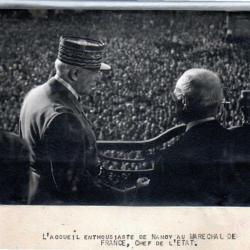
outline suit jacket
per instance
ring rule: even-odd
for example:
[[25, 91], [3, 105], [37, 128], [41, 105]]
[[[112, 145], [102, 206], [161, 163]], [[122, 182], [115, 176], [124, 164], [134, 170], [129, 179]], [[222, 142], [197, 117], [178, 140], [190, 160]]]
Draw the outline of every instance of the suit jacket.
[[243, 126], [235, 127], [231, 129], [233, 143], [235, 156], [236, 156], [235, 160], [239, 161], [237, 162], [242, 162], [249, 163], [250, 161], [250, 125], [248, 124], [244, 124]]
[[98, 175], [98, 170], [96, 152], [96, 140], [90, 123], [84, 114], [80, 104], [73, 94], [60, 83], [52, 77], [48, 82], [31, 90], [26, 96], [21, 109], [20, 120], [20, 135], [27, 140], [31, 151], [31, 168], [35, 176], [34, 186], [36, 186], [39, 178], [38, 190], [34, 187], [34, 191], [37, 203], [53, 203], [61, 201], [71, 202], [75, 200], [87, 200], [93, 193], [89, 192], [93, 183], [93, 176]]
[[200, 205], [222, 205], [226, 200], [229, 189], [228, 184], [232, 178], [230, 154], [230, 132], [221, 126], [217, 121], [213, 120], [199, 124], [191, 128], [172, 146], [161, 152], [160, 160], [158, 164], [158, 168], [156, 172], [155, 185], [152, 192], [152, 197], [160, 204], [172, 204], [179, 205], [183, 204]]
[[232, 195], [232, 202], [236, 205], [248, 205], [249, 207], [250, 201], [250, 185], [249, 187], [250, 179], [250, 124], [244, 124], [243, 126], [237, 127], [232, 128], [231, 132], [232, 134], [233, 152], [232, 157], [233, 155], [233, 168], [235, 176], [237, 181], [234, 187], [234, 191]]
[[27, 204], [28, 198], [29, 174], [29, 152], [27, 143], [16, 135], [12, 133], [1, 131], [0, 134], [0, 191], [0, 204]]

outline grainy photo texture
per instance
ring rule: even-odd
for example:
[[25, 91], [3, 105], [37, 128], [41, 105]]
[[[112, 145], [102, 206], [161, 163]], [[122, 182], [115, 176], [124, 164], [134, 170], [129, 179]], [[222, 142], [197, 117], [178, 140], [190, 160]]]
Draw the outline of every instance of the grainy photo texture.
[[142, 11], [77, 11], [55, 10], [1, 10], [0, 15], [0, 71], [1, 119], [0, 152], [1, 162], [0, 185], [1, 189], [0, 202], [4, 204], [100, 205], [153, 205], [170, 206], [174, 205], [207, 206], [250, 206], [250, 126], [250, 80], [249, 76], [250, 46], [250, 12]]

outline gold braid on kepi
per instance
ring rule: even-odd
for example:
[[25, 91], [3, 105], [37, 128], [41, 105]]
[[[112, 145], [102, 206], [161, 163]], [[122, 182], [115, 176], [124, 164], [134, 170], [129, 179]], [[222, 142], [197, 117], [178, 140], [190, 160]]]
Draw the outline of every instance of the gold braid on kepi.
[[104, 43], [100, 41], [88, 38], [81, 37], [67, 36], [61, 36], [59, 45], [58, 54], [58, 59], [64, 63], [92, 70], [110, 70], [111, 68], [109, 65], [102, 62], [102, 54], [105, 47]]

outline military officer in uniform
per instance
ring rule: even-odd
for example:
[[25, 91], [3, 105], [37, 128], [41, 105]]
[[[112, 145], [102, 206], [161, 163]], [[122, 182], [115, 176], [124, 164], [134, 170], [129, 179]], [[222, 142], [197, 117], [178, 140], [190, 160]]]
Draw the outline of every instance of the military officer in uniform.
[[86, 38], [66, 36], [61, 36], [60, 41], [58, 55], [57, 59], [55, 63], [56, 75], [49, 79], [46, 83], [31, 90], [26, 96], [21, 109], [20, 118], [20, 135], [27, 140], [31, 151], [31, 167], [33, 175], [33, 184], [32, 195], [34, 203], [45, 204], [51, 204], [80, 201], [88, 203], [95, 198], [95, 178], [99, 172], [96, 154], [96, 139], [92, 129], [92, 125], [85, 115], [83, 110], [79, 101], [79, 95], [88, 93], [94, 87], [100, 70], [110, 70], [110, 66], [102, 62], [102, 53], [105, 46], [102, 42]]

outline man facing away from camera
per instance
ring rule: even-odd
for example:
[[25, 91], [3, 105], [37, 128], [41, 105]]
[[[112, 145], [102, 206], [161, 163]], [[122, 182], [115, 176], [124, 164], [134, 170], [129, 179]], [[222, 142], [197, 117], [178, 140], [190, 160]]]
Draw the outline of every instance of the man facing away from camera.
[[182, 204], [193, 205], [223, 205], [227, 197], [228, 188], [227, 181], [231, 178], [229, 153], [230, 146], [229, 139], [230, 138], [229, 131], [222, 127], [216, 119], [216, 115], [223, 99], [223, 91], [219, 77], [211, 71], [204, 69], [189, 69], [177, 81], [173, 95], [176, 103], [177, 115], [186, 125], [186, 130], [183, 136], [172, 146], [163, 151], [161, 157], [159, 164], [157, 188], [151, 193], [160, 204], [173, 204], [178, 205]]
[[106, 64], [102, 63], [102, 53], [105, 45], [102, 42], [85, 38], [65, 36], [60, 38], [58, 57], [55, 63], [56, 75], [49, 79], [46, 83], [31, 90], [26, 96], [21, 109], [20, 120], [20, 133], [21, 137], [27, 140], [31, 151], [31, 167], [33, 175], [33, 197], [34, 203], [47, 204], [55, 204], [58, 202], [69, 202], [80, 201], [87, 202], [95, 196], [94, 187], [94, 181], [99, 172], [96, 153], [96, 139], [92, 129], [92, 125], [86, 117], [79, 102], [79, 95], [84, 94], [88, 94], [95, 85], [100, 70], [109, 70], [110, 66]]

